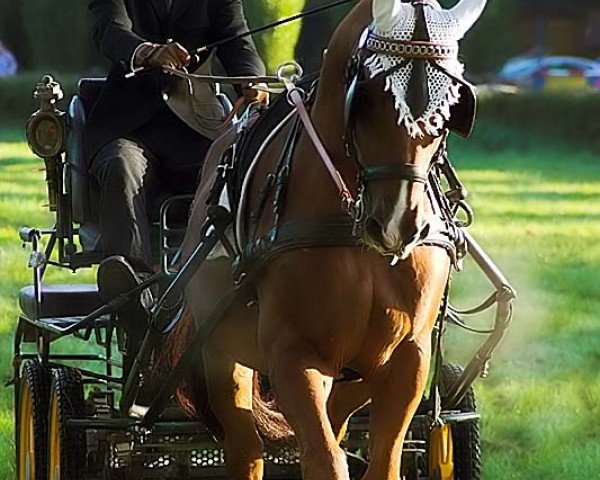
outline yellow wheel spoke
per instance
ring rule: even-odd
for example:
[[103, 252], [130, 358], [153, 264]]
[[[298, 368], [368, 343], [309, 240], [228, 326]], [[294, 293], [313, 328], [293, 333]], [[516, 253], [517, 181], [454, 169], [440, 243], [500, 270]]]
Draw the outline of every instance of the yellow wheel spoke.
[[61, 451], [60, 418], [58, 400], [56, 392], [53, 392], [51, 399], [50, 411], [49, 434], [49, 457], [50, 461], [49, 466], [49, 471], [51, 480], [60, 480]]
[[35, 442], [34, 429], [33, 408], [31, 392], [28, 386], [25, 384], [22, 390], [20, 402], [19, 421], [19, 480], [33, 480], [35, 477]]
[[429, 460], [429, 476], [438, 480], [454, 480], [454, 448], [451, 426], [447, 424], [440, 428], [435, 428], [431, 433], [430, 437]]

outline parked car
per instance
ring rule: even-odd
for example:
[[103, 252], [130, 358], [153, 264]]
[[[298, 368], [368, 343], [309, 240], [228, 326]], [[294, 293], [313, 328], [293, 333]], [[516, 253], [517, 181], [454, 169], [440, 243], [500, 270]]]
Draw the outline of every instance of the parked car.
[[557, 90], [571, 90], [591, 88], [600, 92], [600, 61], [577, 57], [559, 56], [537, 56], [535, 57], [516, 57], [508, 60], [499, 73], [499, 80], [504, 83], [515, 85], [519, 87], [536, 91]]
[[0, 41], [0, 77], [12, 76], [16, 74], [18, 66], [15, 58], [11, 51]]

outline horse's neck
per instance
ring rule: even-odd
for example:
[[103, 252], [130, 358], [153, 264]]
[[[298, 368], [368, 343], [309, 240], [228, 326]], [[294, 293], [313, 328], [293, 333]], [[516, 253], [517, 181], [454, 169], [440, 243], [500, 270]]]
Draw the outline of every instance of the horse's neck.
[[344, 113], [346, 90], [345, 79], [348, 62], [354, 52], [359, 36], [371, 20], [371, 1], [363, 0], [341, 23], [330, 41], [324, 61], [320, 79], [318, 93], [312, 113], [313, 120], [326, 146], [335, 158], [345, 157], [345, 148], [343, 143]]

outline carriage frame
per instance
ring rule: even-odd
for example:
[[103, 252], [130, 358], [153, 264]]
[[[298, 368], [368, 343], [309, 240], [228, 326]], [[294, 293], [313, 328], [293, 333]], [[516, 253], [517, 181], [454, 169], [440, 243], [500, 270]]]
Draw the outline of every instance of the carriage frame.
[[[190, 260], [178, 272], [169, 268], [178, 247], [174, 240], [181, 237], [182, 227], [170, 223], [170, 211], [191, 197], [172, 197], [163, 202], [156, 227], [162, 270], [131, 292], [105, 305], [98, 303], [94, 286], [51, 286], [43, 281], [48, 267], [77, 271], [100, 262], [99, 252], [79, 247], [89, 241], [74, 213], [73, 175], [81, 175], [81, 141], [86, 109], [79, 95], [73, 98], [66, 114], [57, 109], [56, 104], [63, 96], [59, 85], [47, 76], [37, 86], [35, 95], [41, 106], [26, 125], [30, 147], [45, 163], [51, 210], [55, 212], [56, 222], [52, 229], [20, 228], [19, 239], [32, 250], [28, 265], [32, 272], [32, 283], [19, 293], [21, 309], [15, 332], [13, 364], [14, 370], [15, 432], [18, 478], [51, 479], [55, 469], [76, 479], [151, 478], [225, 478], [222, 448], [205, 425], [165, 408], [186, 368], [195, 358], [190, 349], [147, 408], [140, 408], [134, 403], [154, 346], [175, 327], [179, 317], [165, 316], [163, 307], [180, 295], [186, 283], [226, 231], [229, 213], [221, 208], [212, 209], [207, 220], [205, 237]], [[473, 385], [477, 378], [487, 375], [490, 360], [509, 327], [515, 293], [508, 280], [471, 235], [463, 228], [466, 251], [493, 287], [492, 295], [478, 307], [461, 313], [444, 303], [432, 340], [435, 348], [431, 385], [411, 425], [404, 448], [403, 476], [409, 480], [477, 480], [481, 473], [478, 421]], [[136, 354], [127, 376], [120, 372], [129, 345], [116, 311], [142, 289], [166, 277], [170, 285], [155, 305], [142, 350]], [[464, 369], [443, 363], [442, 339], [447, 325], [454, 323], [487, 337]], [[354, 476], [359, 477], [367, 459], [368, 407], [352, 417], [345, 443]], [[299, 478], [298, 458], [293, 448], [273, 446], [267, 450], [266, 478]], [[483, 332], [468, 326], [462, 317], [496, 306], [494, 327]], [[236, 295], [235, 290], [223, 299], [192, 344], [199, 347]], [[82, 349], [83, 353], [61, 353], [55, 342], [68, 337], [78, 338], [85, 345], [96, 344], [100, 351]], [[456, 188], [446, 193], [463, 203], [466, 193], [456, 178]], [[30, 438], [23, 430], [30, 427], [42, 438]], [[43, 137], [49, 126], [53, 135]], [[29, 457], [23, 444], [29, 442]]]

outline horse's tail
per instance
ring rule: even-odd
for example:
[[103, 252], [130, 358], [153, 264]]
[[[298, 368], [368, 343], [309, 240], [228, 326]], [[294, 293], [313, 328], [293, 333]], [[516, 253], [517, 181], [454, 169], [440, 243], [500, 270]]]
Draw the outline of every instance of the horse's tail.
[[[199, 419], [218, 439], [223, 439], [223, 428], [210, 406], [204, 366], [204, 362], [199, 358], [193, 369], [187, 372], [176, 392], [175, 397], [177, 402], [185, 413], [191, 418]], [[197, 332], [196, 324], [193, 317], [187, 309], [176, 327], [167, 337], [156, 360], [156, 370], [162, 378], [178, 363]]]
[[279, 410], [272, 394], [267, 395], [263, 394], [261, 386], [260, 375], [255, 371], [253, 381], [253, 403], [252, 408], [254, 421], [260, 434], [268, 443], [277, 444], [285, 444], [294, 442], [294, 435], [293, 431], [281, 412]]
[[[210, 405], [205, 374], [204, 363], [200, 358], [194, 369], [187, 373], [176, 393], [176, 400], [187, 415], [204, 423], [217, 438], [222, 439], [224, 435], [223, 429]], [[276, 403], [271, 395], [263, 395], [259, 374], [255, 372], [253, 383], [253, 416], [258, 430], [262, 437], [269, 443], [281, 444], [293, 441], [294, 436], [291, 428], [280, 411], [276, 407]], [[156, 362], [157, 370], [160, 377], [171, 369], [180, 359], [197, 332], [196, 324], [188, 309], [181, 320], [165, 341]]]

